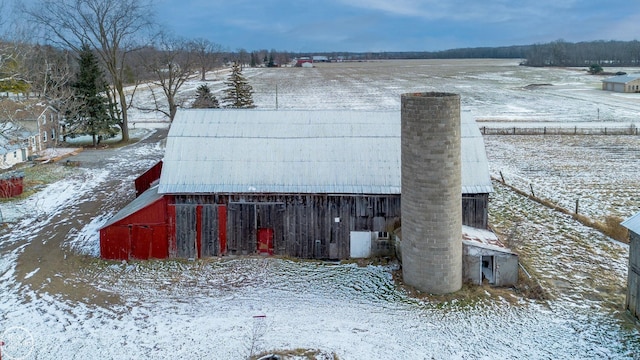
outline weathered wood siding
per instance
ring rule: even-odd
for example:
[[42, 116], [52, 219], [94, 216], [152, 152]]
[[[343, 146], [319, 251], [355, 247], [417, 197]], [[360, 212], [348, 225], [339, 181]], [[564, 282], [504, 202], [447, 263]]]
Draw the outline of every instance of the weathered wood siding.
[[629, 263], [628, 284], [626, 303], [626, 307], [632, 315], [640, 320], [640, 235], [630, 231]]
[[[342, 259], [349, 257], [350, 231], [387, 231], [386, 226], [400, 217], [400, 195], [380, 196], [301, 195], [272, 194], [268, 195], [238, 195], [188, 195], [175, 197], [177, 257], [184, 257], [194, 254], [198, 236], [195, 232], [196, 224], [199, 224], [202, 245], [201, 256], [217, 256], [219, 250], [212, 244], [219, 243], [217, 219], [214, 215], [215, 211], [206, 209], [217, 204], [227, 205], [227, 254], [251, 254], [257, 252], [258, 242], [257, 235], [258, 229], [273, 229], [274, 254], [303, 258]], [[195, 210], [202, 207], [201, 215]]]
[[489, 194], [463, 194], [462, 199], [462, 221], [463, 225], [484, 229], [488, 228], [488, 202]]
[[[258, 246], [258, 229], [272, 229], [274, 254], [301, 258], [340, 259], [350, 258], [350, 231], [388, 231], [389, 225], [400, 218], [400, 195], [380, 196], [376, 195], [349, 196], [314, 194], [260, 194], [256, 195], [236, 194], [220, 195], [175, 195], [175, 248], [174, 256], [189, 258], [215, 256], [222, 254], [240, 255], [256, 253]], [[463, 224], [480, 228], [487, 228], [488, 194], [463, 195]], [[226, 249], [221, 249], [218, 208], [222, 209], [226, 208]]]

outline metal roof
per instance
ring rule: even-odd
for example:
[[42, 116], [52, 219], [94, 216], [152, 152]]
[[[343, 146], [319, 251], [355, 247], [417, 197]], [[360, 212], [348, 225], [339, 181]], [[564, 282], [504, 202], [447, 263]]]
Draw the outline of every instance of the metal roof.
[[162, 198], [163, 195], [158, 193], [158, 185], [150, 188], [123, 208], [104, 224], [101, 228], [105, 228], [133, 214], [150, 205], [156, 201]]
[[602, 82], [627, 84], [632, 81], [640, 79], [640, 73], [635, 73], [633, 74], [628, 74], [615, 76], [602, 80]]
[[637, 234], [640, 234], [640, 212], [639, 212], [622, 222], [621, 225], [625, 227], [631, 231]]
[[[178, 111], [169, 131], [163, 169], [159, 184], [158, 193], [308, 193], [363, 194], [399, 194], [401, 179], [400, 112], [384, 112], [336, 110], [327, 111], [219, 110], [192, 109]], [[482, 137], [472, 118], [472, 123], [462, 127], [463, 145], [463, 169], [463, 189], [468, 193], [484, 193], [492, 191]]]

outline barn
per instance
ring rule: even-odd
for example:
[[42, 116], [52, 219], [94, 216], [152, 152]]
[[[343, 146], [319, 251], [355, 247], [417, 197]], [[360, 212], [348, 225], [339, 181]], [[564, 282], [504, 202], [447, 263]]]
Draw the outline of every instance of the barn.
[[640, 320], [640, 213], [638, 213], [621, 223], [622, 226], [626, 227], [629, 231], [629, 238], [630, 242], [629, 247], [629, 260], [627, 293], [625, 307], [636, 319]]
[[602, 80], [602, 90], [626, 93], [636, 93], [640, 92], [640, 74], [624, 74], [626, 75], [621, 75], [610, 77], [606, 79]]
[[[303, 258], [342, 259], [359, 256], [359, 244], [370, 239], [383, 247], [389, 244], [388, 235], [400, 222], [401, 149], [399, 112], [345, 111], [293, 111], [180, 109], [171, 126], [158, 183], [149, 188], [107, 222], [100, 230], [101, 256], [106, 259], [191, 258], [240, 254], [273, 254]], [[462, 116], [462, 162], [463, 224], [486, 229], [488, 195], [492, 190], [482, 138], [473, 118]], [[144, 183], [153, 184], [153, 178], [145, 177]]]

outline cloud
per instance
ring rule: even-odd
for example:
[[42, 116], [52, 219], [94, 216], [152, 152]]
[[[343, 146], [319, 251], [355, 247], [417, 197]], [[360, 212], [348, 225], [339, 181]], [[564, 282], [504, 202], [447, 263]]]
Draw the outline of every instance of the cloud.
[[559, 11], [564, 11], [576, 7], [578, 2], [574, 0], [567, 1], [545, 0], [524, 0], [517, 2], [509, 0], [491, 0], [487, 1], [467, 0], [455, 0], [451, 1], [435, 0], [397, 0], [393, 1], [383, 0], [336, 0], [341, 4], [371, 11], [378, 11], [389, 15], [420, 18], [431, 21], [441, 20], [458, 21], [500, 22], [537, 17], [551, 16]]

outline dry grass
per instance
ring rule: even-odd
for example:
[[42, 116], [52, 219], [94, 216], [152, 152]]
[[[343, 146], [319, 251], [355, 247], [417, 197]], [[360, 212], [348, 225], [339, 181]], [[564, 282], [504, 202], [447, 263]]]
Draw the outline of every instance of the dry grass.
[[547, 199], [540, 198], [503, 182], [499, 179], [492, 177], [493, 181], [498, 181], [511, 190], [519, 194], [537, 202], [549, 208], [564, 214], [571, 215], [576, 220], [582, 224], [597, 230], [610, 237], [618, 241], [625, 243], [629, 243], [629, 237], [628, 230], [619, 224], [624, 220], [621, 217], [610, 215], [605, 216], [605, 221], [597, 221], [583, 214], [577, 214]]
[[276, 355], [284, 360], [295, 357], [295, 358], [300, 359], [301, 358], [311, 360], [339, 360], [338, 356], [335, 352], [331, 352], [331, 353], [315, 349], [295, 348], [297, 349], [267, 351], [250, 357], [249, 360], [256, 360], [262, 357], [270, 355]]
[[434, 303], [436, 307], [441, 308], [452, 305], [459, 308], [464, 308], [487, 302], [500, 301], [504, 300], [513, 305], [518, 305], [523, 297], [538, 300], [546, 300], [549, 298], [544, 290], [538, 285], [539, 289], [534, 292], [528, 289], [534, 289], [535, 280], [521, 281], [526, 277], [521, 274], [519, 283], [514, 287], [498, 287], [492, 286], [487, 283], [481, 285], [477, 285], [465, 282], [460, 290], [453, 293], [438, 295], [426, 293], [420, 291], [404, 283], [402, 277], [402, 270], [397, 270], [392, 273], [395, 284], [401, 290], [407, 293], [410, 297]]

